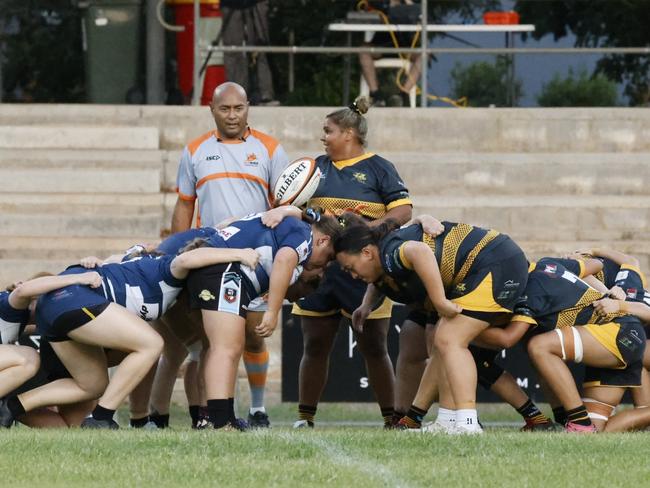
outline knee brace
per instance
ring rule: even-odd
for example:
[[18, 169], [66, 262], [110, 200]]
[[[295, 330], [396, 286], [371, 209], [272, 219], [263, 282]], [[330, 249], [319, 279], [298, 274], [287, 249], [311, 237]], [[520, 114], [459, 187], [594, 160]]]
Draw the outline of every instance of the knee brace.
[[565, 361], [572, 361], [579, 364], [583, 358], [583, 347], [580, 335], [575, 327], [565, 327], [560, 329], [555, 329], [555, 331], [558, 335], [560, 341], [562, 353], [562, 359]]
[[590, 398], [581, 398], [587, 410], [589, 418], [593, 420], [602, 420], [606, 422], [613, 414], [616, 407]]
[[191, 362], [197, 362], [201, 359], [199, 358], [203, 348], [202, 340], [198, 340], [193, 343], [185, 347], [189, 353], [188, 358]]

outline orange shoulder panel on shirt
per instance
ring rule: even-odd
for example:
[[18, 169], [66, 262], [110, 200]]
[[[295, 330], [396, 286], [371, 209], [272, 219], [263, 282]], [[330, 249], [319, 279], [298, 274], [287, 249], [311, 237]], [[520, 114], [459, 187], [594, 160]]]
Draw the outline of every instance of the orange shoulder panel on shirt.
[[215, 134], [215, 131], [210, 131], [191, 141], [187, 146], [188, 149], [191, 155], [195, 155], [194, 154], [200, 145]]
[[266, 148], [269, 154], [269, 158], [272, 158], [275, 150], [279, 143], [276, 139], [264, 133], [260, 132], [256, 130], [250, 129], [252, 135], [261, 141]]

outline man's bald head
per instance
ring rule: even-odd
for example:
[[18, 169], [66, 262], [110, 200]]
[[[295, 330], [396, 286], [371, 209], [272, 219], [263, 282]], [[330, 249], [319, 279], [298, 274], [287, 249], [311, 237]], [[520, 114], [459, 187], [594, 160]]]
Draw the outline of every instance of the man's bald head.
[[228, 139], [240, 139], [244, 136], [248, 124], [247, 120], [249, 103], [246, 92], [242, 86], [233, 82], [225, 82], [215, 89], [210, 107], [221, 138]]
[[215, 88], [213, 95], [212, 102], [213, 105], [219, 103], [220, 99], [226, 96], [233, 96], [238, 97], [242, 100], [247, 103], [248, 102], [246, 90], [240, 85], [236, 83], [232, 82], [224, 82]]

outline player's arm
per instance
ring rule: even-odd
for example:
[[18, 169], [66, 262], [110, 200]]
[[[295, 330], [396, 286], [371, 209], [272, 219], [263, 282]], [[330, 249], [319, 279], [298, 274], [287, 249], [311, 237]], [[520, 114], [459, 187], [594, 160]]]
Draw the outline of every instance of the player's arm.
[[639, 268], [639, 263], [638, 259], [633, 256], [612, 249], [602, 248], [592, 248], [589, 253], [594, 256], [609, 259], [614, 262], [620, 266], [626, 264]]
[[290, 205], [283, 205], [285, 206], [276, 207], [267, 211], [262, 214], [261, 220], [264, 225], [270, 228], [274, 228], [282, 222], [287, 217], [294, 217], [299, 219], [302, 218], [302, 210], [296, 206]]
[[179, 196], [175, 205], [172, 217], [171, 230], [172, 234], [190, 229], [194, 212], [195, 200], [188, 200], [184, 199]]
[[283, 247], [278, 250], [273, 261], [273, 265], [270, 277], [268, 299], [267, 303], [268, 309], [264, 314], [261, 322], [256, 328], [256, 332], [263, 337], [269, 337], [273, 332], [277, 326], [278, 317], [292, 277], [294, 270], [298, 264], [299, 257], [295, 249], [290, 247]]
[[433, 253], [429, 247], [422, 242], [412, 241], [407, 241], [403, 246], [403, 254], [406, 259], [405, 265], [412, 268], [417, 274], [425, 286], [429, 298], [441, 317], [452, 318], [462, 311], [461, 307], [446, 298], [444, 287], [437, 262]]
[[485, 347], [491, 349], [507, 349], [512, 347], [519, 342], [530, 328], [532, 324], [522, 321], [516, 320], [511, 322], [503, 328], [497, 327], [489, 327], [484, 331], [472, 342], [481, 347]]
[[604, 283], [603, 283], [594, 276], [590, 274], [582, 278], [584, 282], [585, 282], [593, 288], [605, 295], [609, 294], [610, 290], [606, 287]]
[[185, 252], [175, 257], [171, 263], [170, 270], [173, 276], [178, 279], [185, 279], [191, 270], [201, 268], [212, 265], [229, 262], [239, 262], [254, 269], [257, 265], [259, 260], [259, 253], [253, 249], [239, 249], [223, 248], [204, 247]]
[[384, 216], [373, 221], [367, 222], [369, 226], [376, 226], [384, 222], [389, 219], [397, 221], [400, 226], [404, 224], [410, 220], [412, 216], [412, 204], [404, 204], [390, 209]]
[[96, 272], [88, 272], [84, 273], [58, 276], [47, 276], [33, 279], [26, 282], [18, 283], [16, 287], [10, 294], [8, 299], [10, 304], [14, 309], [21, 310], [26, 309], [29, 305], [32, 299], [49, 292], [72, 285], [87, 285], [96, 288], [101, 286], [102, 280], [101, 276]]
[[439, 220], [432, 216], [427, 214], [422, 214], [413, 218], [404, 225], [418, 224], [421, 225], [424, 232], [425, 233], [435, 237], [443, 233], [444, 231], [444, 226]]
[[650, 307], [646, 304], [642, 302], [638, 302], [612, 299], [608, 298], [604, 298], [593, 303], [594, 308], [597, 314], [602, 315], [606, 315], [610, 313], [615, 313], [620, 312], [630, 314], [635, 316], [645, 323], [650, 323]]
[[362, 302], [358, 308], [354, 310], [351, 321], [354, 330], [359, 333], [363, 332], [363, 327], [365, 322], [375, 306], [379, 303], [379, 301], [384, 299], [385, 296], [374, 284], [370, 283], [367, 287]]

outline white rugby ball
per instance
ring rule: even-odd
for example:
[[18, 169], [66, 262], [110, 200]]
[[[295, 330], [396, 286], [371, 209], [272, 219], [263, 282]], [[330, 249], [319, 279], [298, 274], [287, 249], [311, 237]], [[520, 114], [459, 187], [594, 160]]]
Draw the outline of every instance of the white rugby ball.
[[304, 157], [296, 160], [289, 164], [274, 185], [273, 192], [276, 206], [292, 204], [299, 207], [307, 203], [317, 189], [321, 176], [321, 172], [314, 159], [308, 157]]

